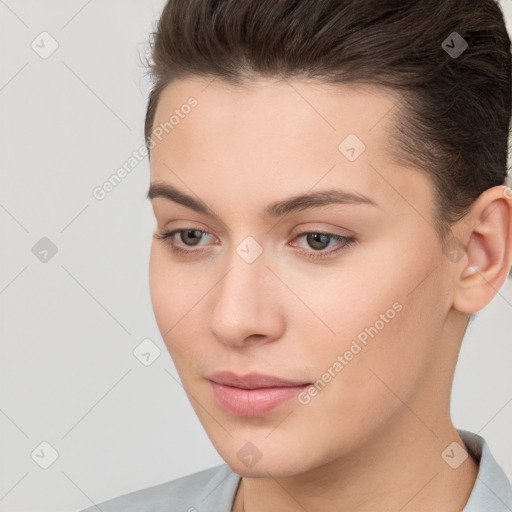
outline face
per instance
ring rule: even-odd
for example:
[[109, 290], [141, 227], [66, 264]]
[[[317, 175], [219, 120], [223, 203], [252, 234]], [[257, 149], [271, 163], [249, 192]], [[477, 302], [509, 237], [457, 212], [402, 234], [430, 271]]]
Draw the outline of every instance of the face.
[[[186, 79], [170, 83], [160, 98], [153, 127], [151, 183], [176, 188], [181, 197], [156, 191], [151, 201], [156, 219], [155, 235], [174, 234], [152, 240], [149, 274], [151, 297], [157, 323], [193, 407], [216, 449], [233, 470], [245, 476], [286, 476], [313, 469], [359, 450], [385, 430], [400, 426], [404, 403], [415, 404], [419, 413], [439, 389], [429, 384], [438, 376], [451, 298], [446, 260], [433, 227], [433, 187], [426, 174], [394, 164], [389, 155], [390, 112], [397, 99], [377, 88], [327, 85], [305, 80], [263, 81], [239, 89], [218, 80]], [[211, 383], [210, 376], [224, 370], [243, 377], [254, 372], [291, 381], [298, 386], [278, 386], [273, 382], [252, 381], [253, 391]]]

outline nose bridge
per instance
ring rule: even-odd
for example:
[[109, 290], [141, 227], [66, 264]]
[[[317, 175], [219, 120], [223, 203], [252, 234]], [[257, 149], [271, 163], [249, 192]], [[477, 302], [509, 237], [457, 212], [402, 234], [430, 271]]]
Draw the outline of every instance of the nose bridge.
[[270, 270], [266, 267], [267, 262], [260, 245], [254, 240], [243, 240], [234, 250], [228, 262], [229, 270], [216, 288], [215, 300], [210, 321], [210, 329], [222, 342], [237, 345], [241, 345], [248, 336], [259, 335], [266, 338], [275, 336], [280, 326], [279, 316], [279, 308], [275, 306], [278, 295], [277, 290], [273, 290], [274, 282]]

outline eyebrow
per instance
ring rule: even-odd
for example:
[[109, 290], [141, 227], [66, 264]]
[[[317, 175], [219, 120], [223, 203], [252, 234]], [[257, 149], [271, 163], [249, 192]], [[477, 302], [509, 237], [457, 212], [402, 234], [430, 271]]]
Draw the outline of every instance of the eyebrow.
[[[380, 207], [377, 203], [369, 197], [355, 192], [338, 189], [330, 189], [321, 191], [309, 192], [304, 194], [300, 194], [267, 205], [264, 210], [264, 216], [271, 218], [277, 218], [291, 213], [334, 204], [367, 204], [376, 207]], [[158, 197], [164, 198], [184, 206], [212, 218], [217, 218], [217, 216], [204, 202], [183, 192], [169, 184], [161, 182], [155, 182], [151, 184], [146, 197], [151, 200]]]

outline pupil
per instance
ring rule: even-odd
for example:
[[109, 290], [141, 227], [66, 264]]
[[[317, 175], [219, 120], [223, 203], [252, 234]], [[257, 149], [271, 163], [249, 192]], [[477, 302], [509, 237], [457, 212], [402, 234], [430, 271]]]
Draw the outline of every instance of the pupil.
[[[318, 233], [314, 233], [312, 234], [308, 234], [307, 239], [308, 237], [308, 242], [312, 247], [313, 248], [317, 249], [321, 249], [325, 248], [325, 242], [328, 242], [329, 236], [324, 234]], [[324, 238], [324, 242], [318, 240], [322, 238], [323, 237]], [[319, 242], [321, 247], [317, 247]]]
[[[193, 238], [195, 237], [196, 239], [196, 244], [200, 238], [201, 232], [197, 230], [187, 230], [184, 232], [182, 232], [182, 236], [181, 237], [183, 242], [186, 243], [187, 243], [187, 239], [186, 241], [183, 236], [185, 233], [187, 237], [190, 236]], [[194, 244], [188, 244], [191, 245], [196, 245]]]

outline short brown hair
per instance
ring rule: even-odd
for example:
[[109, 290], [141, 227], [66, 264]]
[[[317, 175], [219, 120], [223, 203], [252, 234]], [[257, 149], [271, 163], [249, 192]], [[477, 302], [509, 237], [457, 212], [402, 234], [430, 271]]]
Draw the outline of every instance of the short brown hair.
[[[327, 83], [366, 83], [390, 88], [400, 93], [400, 102], [393, 117], [395, 126], [393, 152], [396, 160], [427, 172], [433, 180], [436, 200], [436, 231], [443, 242], [450, 231], [450, 224], [462, 218], [468, 211], [473, 201], [486, 189], [506, 183], [509, 132], [511, 113], [511, 44], [500, 8], [494, 0], [167, 0], [153, 36], [150, 71], [154, 85], [149, 97], [145, 122], [145, 141], [149, 145], [155, 113], [161, 91], [173, 80], [194, 76], [213, 77], [238, 85], [257, 77], [317, 79]], [[463, 48], [460, 43], [468, 47], [459, 55], [449, 52], [450, 48]]]

